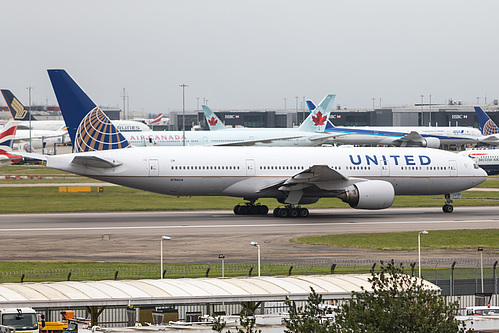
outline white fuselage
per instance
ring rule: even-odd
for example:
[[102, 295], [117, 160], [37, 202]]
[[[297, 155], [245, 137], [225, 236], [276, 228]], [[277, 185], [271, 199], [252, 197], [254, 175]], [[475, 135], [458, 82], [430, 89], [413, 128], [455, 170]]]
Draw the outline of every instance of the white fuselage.
[[126, 149], [80, 153], [80, 156], [97, 156], [121, 165], [110, 168], [100, 168], [85, 166], [71, 162], [76, 154], [49, 156], [46, 166], [130, 187], [164, 194], [182, 196], [231, 196], [252, 199], [268, 197], [282, 200], [286, 194], [272, 186], [290, 179], [312, 166], [321, 165], [326, 166], [345, 177], [345, 179], [324, 179], [324, 181], [311, 179], [316, 185], [303, 189], [303, 200], [325, 197], [336, 197], [347, 188], [358, 181], [373, 180], [382, 180], [392, 184], [396, 194], [403, 195], [428, 195], [454, 193], [473, 187], [485, 181], [486, 173], [475, 165], [471, 159], [449, 152], [425, 148], [346, 148], [324, 147], [298, 148], [256, 147], [140, 147]]
[[[212, 145], [228, 145], [240, 143], [242, 145], [253, 142], [256, 146], [303, 146], [308, 147], [322, 144], [327, 141], [327, 134], [311, 132], [301, 131], [294, 129], [281, 129], [251, 130], [238, 129], [234, 130], [204, 131], [185, 131], [185, 145], [190, 146], [203, 145], [207, 146]], [[147, 146], [184, 146], [183, 131], [150, 131], [148, 132], [123, 132], [121, 133], [128, 141], [132, 145], [136, 147]], [[314, 138], [317, 140], [310, 140]]]
[[[123, 132], [128, 131], [134, 131], [138, 132], [143, 131], [150, 131], [150, 128], [145, 124], [141, 122], [129, 120], [113, 120], [111, 121], [118, 130]], [[38, 120], [34, 121], [31, 121], [31, 126], [32, 130], [56, 131], [62, 129], [65, 125], [64, 120]], [[25, 128], [29, 128], [29, 121], [22, 121], [20, 125]]]
[[335, 127], [333, 128], [327, 127], [326, 132], [333, 134], [345, 133], [345, 135], [336, 137], [332, 141], [347, 144], [371, 144], [390, 145], [395, 141], [412, 132], [420, 134], [424, 138], [429, 137], [438, 138], [441, 144], [470, 144], [479, 142], [482, 135], [478, 129], [467, 127]]
[[474, 149], [463, 151], [457, 154], [469, 157], [490, 175], [495, 175], [499, 174], [499, 149]]
[[55, 143], [70, 143], [69, 137], [67, 131], [63, 130], [58, 131], [46, 130], [19, 130], [19, 128], [16, 132], [14, 147], [14, 149], [21, 149], [24, 144], [29, 144], [31, 137], [31, 144], [34, 149], [42, 148], [45, 145], [47, 147]]

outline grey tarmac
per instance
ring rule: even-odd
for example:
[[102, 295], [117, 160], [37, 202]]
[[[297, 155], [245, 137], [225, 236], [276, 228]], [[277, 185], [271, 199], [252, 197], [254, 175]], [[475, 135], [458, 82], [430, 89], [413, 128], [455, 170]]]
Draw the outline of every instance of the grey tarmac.
[[[165, 244], [165, 262], [218, 262], [218, 254], [224, 253], [227, 263], [250, 263], [256, 260], [256, 249], [249, 244], [254, 240], [261, 244], [262, 263], [289, 263], [346, 260], [361, 260], [374, 261], [393, 259], [407, 261], [417, 261], [417, 252], [364, 250], [294, 244], [289, 242], [291, 238], [309, 235], [336, 234], [363, 232], [414, 231], [414, 241], [417, 242], [417, 232], [423, 230], [474, 229], [498, 228], [499, 223], [499, 207], [456, 207], [453, 214], [444, 214], [439, 207], [415, 208], [394, 208], [378, 211], [364, 211], [349, 209], [313, 209], [309, 218], [275, 218], [269, 214], [265, 217], [251, 216], [235, 216], [231, 211], [170, 211], [148, 212], [74, 213], [42, 214], [0, 214], [0, 260], [140, 262], [158, 262], [161, 235], [167, 235], [173, 239]], [[457, 251], [425, 251], [423, 261], [451, 261], [457, 258], [473, 260], [477, 258], [476, 250]], [[498, 255], [485, 253], [484, 258], [488, 263], [498, 259]]]

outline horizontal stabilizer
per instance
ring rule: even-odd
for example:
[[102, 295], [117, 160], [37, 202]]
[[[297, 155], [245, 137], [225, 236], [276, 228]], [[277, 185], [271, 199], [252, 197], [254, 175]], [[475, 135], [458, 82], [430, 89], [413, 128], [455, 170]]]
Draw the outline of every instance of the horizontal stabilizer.
[[101, 168], [113, 168], [122, 165], [122, 163], [117, 161], [108, 159], [102, 157], [87, 155], [78, 156], [77, 154], [72, 161], [72, 163], [81, 165], [83, 166]]

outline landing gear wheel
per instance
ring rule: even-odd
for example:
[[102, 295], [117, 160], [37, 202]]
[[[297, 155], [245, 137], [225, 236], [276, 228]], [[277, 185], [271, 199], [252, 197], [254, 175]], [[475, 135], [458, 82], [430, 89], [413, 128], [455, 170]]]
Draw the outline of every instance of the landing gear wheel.
[[240, 207], [240, 205], [236, 205], [233, 209], [234, 214], [239, 215], [240, 215], [239, 211]]
[[260, 205], [262, 206], [256, 206], [258, 209], [258, 213], [256, 214], [263, 215], [267, 215], [268, 211], [269, 211], [268, 206], [264, 205]]
[[279, 210], [279, 214], [278, 216], [282, 218], [285, 218], [289, 216], [289, 212], [288, 209], [284, 208], [282, 208]]
[[300, 208], [299, 211], [299, 216], [302, 217], [308, 217], [309, 215], [309, 210], [306, 208]]
[[276, 207], [273, 211], [273, 215], [274, 217], [278, 217], [280, 216], [279, 212], [280, 214], [280, 209], [282, 208]]
[[290, 208], [289, 211], [289, 216], [292, 217], [298, 217], [299, 215], [299, 210], [296, 208]]
[[238, 213], [239, 211], [239, 215], [247, 215], [249, 212], [248, 206], [242, 205], [239, 208]]
[[448, 204], [446, 204], [442, 207], [443, 211], [443, 212], [448, 213], [452, 213], [453, 211], [453, 206]]

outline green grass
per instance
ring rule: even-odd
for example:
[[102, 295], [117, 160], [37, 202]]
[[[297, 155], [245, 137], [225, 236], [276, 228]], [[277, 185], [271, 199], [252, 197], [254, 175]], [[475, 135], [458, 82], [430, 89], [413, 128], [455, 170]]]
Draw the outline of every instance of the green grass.
[[[0, 207], [0, 213], [6, 213], [71, 212], [110, 211], [140, 211], [163, 210], [200, 210], [221, 209], [230, 210], [237, 204], [243, 202], [242, 198], [222, 197], [177, 197], [151, 193], [119, 186], [105, 186], [102, 193], [98, 193], [98, 186], [92, 187], [92, 193], [61, 193], [58, 186], [49, 187], [22, 187], [2, 188], [0, 192], [0, 199], [2, 203]], [[475, 192], [469, 191], [463, 193], [463, 198], [456, 199], [455, 206], [474, 206], [499, 205], [499, 192]], [[443, 196], [399, 196], [395, 198], [394, 207], [422, 207], [441, 206], [444, 202]], [[315, 204], [305, 206], [311, 209], [316, 208], [346, 208], [350, 206], [338, 199], [324, 198]], [[272, 209], [279, 205], [275, 199], [263, 199], [258, 201], [267, 205]]]
[[[296, 243], [337, 247], [359, 248], [392, 251], [400, 250], [409, 251], [413, 251], [417, 250], [417, 243], [418, 231], [411, 232], [381, 233], [362, 233], [303, 237], [292, 239], [291, 242]], [[429, 231], [429, 233], [421, 236], [421, 250], [475, 249], [479, 245], [484, 247], [488, 251], [494, 251], [499, 249], [499, 229], [478, 229], [474, 230], [447, 230]]]
[[[49, 187], [5, 187], [0, 190], [0, 199], [2, 203], [0, 207], [0, 213], [6, 213], [71, 212], [110, 211], [140, 211], [163, 210], [200, 210], [221, 209], [230, 210], [237, 204], [243, 202], [242, 198], [222, 197], [177, 197], [151, 193], [119, 186], [105, 186], [103, 193], [97, 193], [98, 186], [92, 187], [92, 193], [60, 193], [57, 186]], [[478, 192], [468, 191], [463, 193], [463, 197], [455, 201], [455, 206], [484, 206], [499, 205], [499, 192]], [[444, 202], [443, 196], [396, 196], [393, 207], [422, 207], [441, 206]], [[311, 209], [316, 208], [346, 208], [350, 206], [338, 199], [324, 198], [315, 204], [305, 206]], [[275, 199], [263, 199], [258, 201], [267, 205], [272, 209], [279, 205]]]

